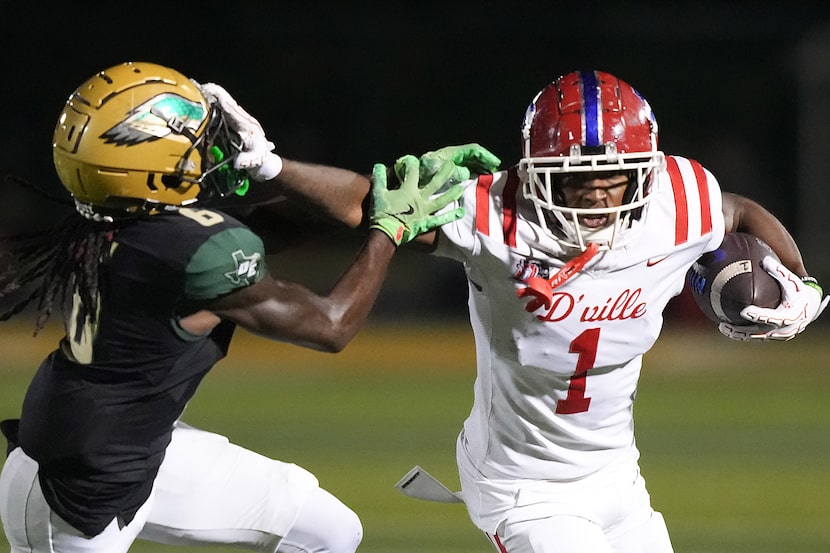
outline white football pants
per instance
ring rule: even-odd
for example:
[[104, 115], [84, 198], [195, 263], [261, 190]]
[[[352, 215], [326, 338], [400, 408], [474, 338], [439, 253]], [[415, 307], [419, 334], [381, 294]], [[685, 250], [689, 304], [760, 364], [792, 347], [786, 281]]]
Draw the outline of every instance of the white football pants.
[[88, 539], [56, 515], [44, 500], [37, 478], [37, 464], [19, 448], [11, 452], [0, 475], [0, 516], [12, 553], [125, 553], [136, 539], [183, 545], [216, 544], [237, 544], [257, 551], [271, 553], [354, 553], [362, 538], [362, 526], [356, 514], [333, 496], [320, 488], [312, 474], [298, 466], [273, 460], [230, 443], [225, 437], [178, 423], [150, 497], [130, 524], [120, 529], [115, 520], [99, 535]]
[[568, 482], [484, 478], [473, 466], [459, 439], [458, 456], [459, 474], [466, 506], [473, 522], [484, 532], [499, 553], [674, 553], [663, 516], [652, 509], [648, 492], [635, 459], [607, 468], [580, 480]]

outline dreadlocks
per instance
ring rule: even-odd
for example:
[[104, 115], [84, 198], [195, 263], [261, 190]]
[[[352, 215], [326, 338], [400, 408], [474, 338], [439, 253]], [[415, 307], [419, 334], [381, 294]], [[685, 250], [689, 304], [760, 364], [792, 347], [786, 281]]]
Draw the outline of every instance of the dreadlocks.
[[78, 293], [82, 308], [79, 317], [89, 317], [90, 322], [95, 322], [99, 294], [98, 285], [98, 265], [108, 258], [114, 230], [113, 224], [90, 221], [74, 214], [56, 228], [45, 231], [0, 238], [0, 243], [9, 244], [11, 250], [5, 253], [13, 258], [0, 278], [0, 300], [15, 296], [18, 300], [6, 311], [0, 314], [0, 321], [6, 321], [37, 300], [38, 315], [35, 324], [35, 335], [41, 330], [52, 313], [56, 302], [63, 308], [72, 293]]
[[[4, 267], [0, 276], [0, 301], [12, 306], [0, 312], [0, 322], [8, 320], [37, 300], [37, 315], [34, 332], [35, 336], [42, 329], [52, 313], [56, 302], [62, 310], [74, 294], [78, 294], [80, 301], [79, 319], [86, 317], [94, 323], [96, 318], [99, 293], [98, 273], [100, 264], [108, 259], [114, 232], [117, 227], [114, 223], [90, 221], [73, 212], [55, 227], [42, 231], [0, 237], [0, 267]], [[18, 179], [7, 177], [7, 181], [11, 180], [39, 191], [49, 199], [65, 204], [64, 200], [49, 195], [37, 187]]]

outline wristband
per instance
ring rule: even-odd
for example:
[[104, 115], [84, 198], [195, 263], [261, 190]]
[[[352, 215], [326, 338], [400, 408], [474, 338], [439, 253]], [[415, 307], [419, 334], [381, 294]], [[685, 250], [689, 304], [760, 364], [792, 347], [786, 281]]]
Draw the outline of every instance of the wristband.
[[801, 277], [801, 281], [806, 285], [818, 291], [820, 298], [824, 296], [822, 287], [819, 284], [816, 278], [809, 276], [804, 276], [806, 277]]
[[403, 239], [405, 231], [406, 230], [403, 224], [396, 220], [390, 218], [388, 219], [382, 219], [375, 222], [370, 226], [370, 229], [375, 229], [380, 231], [387, 235], [396, 247], [400, 246]]
[[265, 157], [262, 164], [249, 170], [253, 179], [259, 181], [267, 181], [272, 179], [279, 175], [283, 167], [283, 162], [280, 156], [270, 151]]

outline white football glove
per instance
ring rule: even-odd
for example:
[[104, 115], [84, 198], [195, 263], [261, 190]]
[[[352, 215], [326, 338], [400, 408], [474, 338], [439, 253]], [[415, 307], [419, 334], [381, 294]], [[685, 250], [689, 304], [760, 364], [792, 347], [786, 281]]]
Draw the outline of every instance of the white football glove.
[[200, 84], [193, 81], [211, 105], [217, 105], [223, 112], [230, 128], [240, 135], [243, 145], [243, 149], [236, 157], [233, 164], [236, 169], [245, 170], [254, 181], [266, 181], [275, 177], [282, 171], [282, 159], [272, 151], [276, 146], [266, 138], [265, 133], [260, 123], [239, 105], [233, 97], [220, 85], [213, 83]]
[[803, 331], [809, 323], [817, 319], [830, 301], [830, 296], [823, 297], [822, 289], [814, 279], [804, 280], [796, 275], [771, 256], [766, 256], [760, 265], [779, 282], [782, 290], [782, 300], [777, 308], [764, 308], [757, 306], [748, 306], [741, 311], [742, 317], [756, 324], [744, 326], [739, 326], [720, 322], [719, 331], [729, 338], [742, 341], [790, 340]]

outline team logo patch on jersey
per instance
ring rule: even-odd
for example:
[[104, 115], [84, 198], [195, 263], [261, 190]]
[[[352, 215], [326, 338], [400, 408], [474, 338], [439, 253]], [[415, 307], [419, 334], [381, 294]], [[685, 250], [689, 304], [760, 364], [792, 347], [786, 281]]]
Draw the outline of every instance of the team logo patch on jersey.
[[550, 267], [541, 263], [540, 261], [532, 259], [521, 259], [516, 264], [515, 270], [512, 275], [513, 279], [523, 282], [527, 282], [531, 278], [539, 278], [548, 279], [550, 276]]
[[171, 133], [181, 134], [186, 128], [190, 131], [196, 131], [204, 120], [207, 114], [203, 105], [172, 93], [165, 93], [154, 97], [129, 112], [128, 117], [101, 135], [105, 142], [118, 145], [131, 146], [165, 137]]
[[235, 286], [242, 285], [247, 285], [253, 282], [258, 273], [261, 256], [258, 252], [247, 257], [242, 250], [237, 250], [232, 254], [236, 269], [224, 274]]

